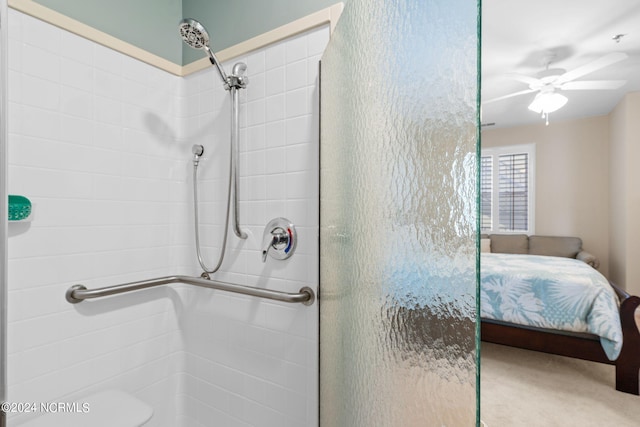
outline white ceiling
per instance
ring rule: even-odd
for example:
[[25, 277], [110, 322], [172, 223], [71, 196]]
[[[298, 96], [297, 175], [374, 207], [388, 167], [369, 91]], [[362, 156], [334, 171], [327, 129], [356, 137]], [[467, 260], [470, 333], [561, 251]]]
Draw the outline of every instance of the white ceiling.
[[[512, 79], [506, 74], [515, 73], [533, 76], [545, 69], [545, 60], [551, 52], [556, 58], [549, 68], [562, 68], [569, 71], [599, 58], [611, 52], [625, 52], [630, 58], [575, 80], [627, 80], [626, 84], [619, 90], [563, 91], [569, 100], [563, 108], [550, 114], [550, 122], [608, 114], [628, 91], [640, 91], [640, 0], [483, 0], [482, 5], [482, 68], [481, 73], [483, 101], [528, 89], [527, 84]], [[482, 123], [496, 123], [490, 128], [507, 127], [542, 122], [540, 116], [527, 108], [535, 96], [535, 92], [491, 103], [482, 106]], [[611, 38], [618, 34], [626, 34], [618, 44]]]

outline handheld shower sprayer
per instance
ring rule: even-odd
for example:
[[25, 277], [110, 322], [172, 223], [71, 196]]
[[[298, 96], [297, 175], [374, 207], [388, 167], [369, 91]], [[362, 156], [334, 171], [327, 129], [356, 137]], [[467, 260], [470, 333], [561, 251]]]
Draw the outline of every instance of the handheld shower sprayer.
[[214, 52], [209, 48], [210, 39], [209, 35], [205, 27], [199, 22], [190, 18], [184, 18], [179, 24], [179, 32], [184, 42], [191, 47], [195, 49], [205, 50], [209, 57], [211, 63], [215, 65], [224, 84], [228, 85], [228, 78], [224, 70], [215, 56]]
[[245, 88], [248, 82], [248, 78], [243, 74], [246, 70], [246, 65], [242, 63], [235, 64], [233, 68], [233, 73], [230, 77], [226, 73], [210, 47], [210, 39], [209, 34], [204, 26], [196, 20], [191, 18], [186, 18], [179, 22], [179, 32], [184, 42], [191, 47], [195, 49], [203, 50], [208, 54], [210, 62], [216, 67], [222, 81], [226, 90], [230, 90], [232, 87], [239, 88]]

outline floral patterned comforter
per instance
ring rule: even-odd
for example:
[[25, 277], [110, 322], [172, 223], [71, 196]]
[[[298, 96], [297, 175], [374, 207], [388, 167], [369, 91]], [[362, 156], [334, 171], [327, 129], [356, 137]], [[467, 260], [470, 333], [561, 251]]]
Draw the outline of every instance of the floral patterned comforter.
[[619, 315], [619, 301], [615, 293], [603, 275], [582, 261], [567, 258], [546, 256], [488, 253], [481, 253], [481, 317], [530, 326], [579, 332], [585, 332], [598, 335], [606, 355], [612, 361], [618, 357], [622, 344], [622, 333]]

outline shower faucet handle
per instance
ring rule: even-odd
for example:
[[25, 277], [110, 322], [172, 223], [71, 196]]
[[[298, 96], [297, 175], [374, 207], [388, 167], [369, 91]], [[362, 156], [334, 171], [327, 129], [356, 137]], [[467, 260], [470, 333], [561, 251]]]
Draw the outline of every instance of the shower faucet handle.
[[284, 230], [279, 227], [277, 227], [270, 232], [270, 237], [268, 234], [264, 239], [262, 247], [262, 263], [266, 262], [267, 256], [272, 250], [276, 251], [281, 250], [287, 246], [289, 239], [288, 234]]
[[297, 241], [297, 234], [294, 225], [288, 220], [284, 218], [275, 218], [268, 223], [264, 231], [262, 245], [262, 262], [266, 262], [267, 256], [268, 255], [277, 260], [283, 260], [289, 258], [295, 250]]

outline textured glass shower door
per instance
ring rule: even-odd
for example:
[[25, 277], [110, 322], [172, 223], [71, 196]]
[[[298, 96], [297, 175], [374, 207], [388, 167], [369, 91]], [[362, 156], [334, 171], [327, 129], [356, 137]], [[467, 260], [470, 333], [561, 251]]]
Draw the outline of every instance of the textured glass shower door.
[[321, 62], [321, 204], [320, 351], [320, 426], [325, 427], [474, 426], [477, 422], [478, 394], [477, 331], [477, 240], [478, 38], [479, 5], [471, 0], [349, 0]]

